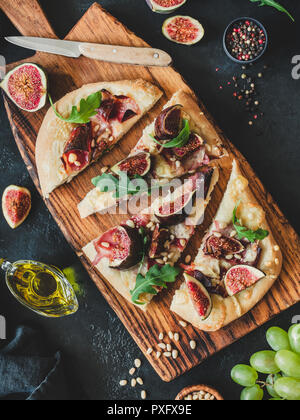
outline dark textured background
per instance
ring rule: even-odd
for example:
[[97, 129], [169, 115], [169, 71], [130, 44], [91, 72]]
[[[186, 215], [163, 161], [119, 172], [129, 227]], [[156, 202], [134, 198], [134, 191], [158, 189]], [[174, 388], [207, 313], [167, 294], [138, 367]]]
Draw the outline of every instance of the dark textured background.
[[[190, 0], [181, 10], [183, 14], [188, 14], [200, 19], [206, 28], [206, 37], [199, 45], [191, 48], [174, 45], [161, 36], [161, 26], [165, 17], [151, 13], [143, 0], [102, 0], [100, 4], [153, 46], [165, 49], [173, 55], [176, 67], [195, 90], [228, 136], [247, 158], [295, 228], [300, 234], [300, 198], [299, 187], [300, 171], [299, 158], [300, 154], [299, 129], [300, 122], [299, 97], [300, 81], [294, 81], [291, 76], [291, 58], [300, 52], [300, 3], [296, 0], [281, 0], [296, 17], [297, 22], [293, 25], [286, 16], [270, 8], [258, 8], [247, 0]], [[28, 187], [33, 195], [33, 207], [29, 219], [17, 230], [12, 232], [1, 215], [0, 220], [0, 254], [12, 260], [30, 258], [62, 266], [76, 266], [85, 295], [79, 297], [80, 311], [74, 316], [59, 320], [43, 319], [20, 306], [9, 293], [3, 281], [0, 286], [0, 313], [6, 317], [8, 324], [8, 335], [12, 335], [16, 326], [22, 323], [30, 323], [45, 330], [56, 348], [63, 350], [66, 356], [68, 371], [81, 381], [87, 397], [93, 399], [135, 399], [140, 397], [139, 389], [119, 388], [119, 379], [126, 377], [135, 357], [140, 356], [139, 350], [118, 319], [82, 268], [76, 257], [67, 244], [35, 189], [21, 159], [13, 138], [2, 101], [0, 105], [0, 136], [2, 147], [0, 157], [0, 192], [9, 184], [16, 184]], [[270, 47], [266, 56], [250, 70], [256, 75], [267, 63], [270, 67], [258, 85], [265, 116], [252, 127], [248, 126], [249, 117], [238, 103], [232, 99], [232, 88], [227, 87], [227, 81], [235, 74], [241, 74], [240, 67], [231, 63], [222, 50], [222, 34], [227, 24], [236, 17], [245, 15], [256, 17], [266, 25], [270, 36]], [[300, 314], [300, 303], [271, 322], [210, 359], [194, 370], [170, 384], [164, 384], [145, 360], [140, 375], [145, 379], [145, 386], [151, 399], [172, 399], [184, 386], [200, 383], [214, 385], [227, 399], [239, 399], [240, 388], [230, 381], [230, 370], [238, 362], [248, 362], [251, 353], [266, 348], [265, 335], [266, 328], [274, 324], [288, 328], [294, 315]], [[63, 37], [93, 2], [85, 0], [41, 0], [41, 4], [58, 35]], [[29, 52], [5, 43], [2, 36], [18, 34], [4, 15], [0, 12], [0, 52], [11, 62], [31, 56]]]

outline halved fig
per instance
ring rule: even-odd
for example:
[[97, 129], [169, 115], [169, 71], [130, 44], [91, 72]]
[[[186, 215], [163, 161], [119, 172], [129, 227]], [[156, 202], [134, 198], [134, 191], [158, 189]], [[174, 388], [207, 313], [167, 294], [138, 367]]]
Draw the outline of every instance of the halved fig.
[[153, 12], [161, 13], [164, 14], [168, 14], [173, 12], [185, 4], [187, 0], [146, 0], [146, 2], [149, 6]]
[[199, 136], [193, 133], [192, 133], [188, 142], [186, 145], [180, 148], [176, 148], [172, 149], [174, 153], [179, 160], [186, 158], [189, 155], [195, 152], [201, 148], [204, 144], [204, 140]]
[[1, 88], [5, 91], [9, 98], [21, 109], [30, 112], [35, 112], [43, 108], [46, 103], [47, 95], [47, 76], [42, 68], [32, 63], [25, 63], [15, 68], [8, 73], [0, 84]]
[[216, 258], [223, 258], [227, 256], [232, 255], [232, 259], [235, 254], [241, 254], [245, 249], [243, 245], [239, 240], [225, 236], [221, 235], [221, 236], [213, 234], [206, 240], [204, 248], [204, 254], [212, 256]]
[[188, 179], [184, 184], [176, 189], [170, 197], [164, 199], [162, 204], [160, 200], [158, 206], [154, 205], [155, 210], [154, 212], [156, 217], [162, 225], [167, 226], [175, 225], [181, 223], [192, 213], [193, 207], [193, 202], [195, 194], [199, 189], [203, 188], [203, 193], [205, 194], [206, 175], [203, 173], [198, 173]]
[[179, 135], [181, 124], [181, 105], [176, 105], [163, 110], [161, 113], [156, 119], [155, 124], [155, 137], [159, 140], [169, 140], [175, 138]]
[[212, 301], [210, 296], [208, 292], [201, 282], [197, 280], [189, 275], [185, 273], [184, 275], [186, 284], [188, 289], [189, 295], [192, 301], [194, 307], [201, 319], [204, 320], [208, 318], [211, 313], [212, 309]]
[[204, 29], [200, 22], [192, 17], [186, 16], [176, 16], [166, 20], [163, 25], [163, 33], [167, 39], [176, 43], [180, 44], [189, 45], [193, 45], [199, 42], [203, 38], [204, 34]]
[[170, 239], [170, 233], [169, 229], [165, 228], [161, 228], [158, 224], [155, 229], [153, 234], [152, 241], [149, 252], [149, 257], [152, 259], [158, 258], [160, 257], [162, 252], [166, 251], [165, 247], [164, 246], [166, 242]]
[[224, 281], [227, 292], [228, 292], [229, 296], [233, 296], [254, 285], [260, 280], [265, 277], [264, 273], [256, 268], [250, 266], [244, 265], [238, 265], [231, 268], [227, 273]]
[[111, 169], [116, 174], [120, 172], [127, 172], [129, 177], [133, 177], [136, 175], [143, 177], [147, 175], [151, 168], [151, 157], [150, 153], [145, 152], [141, 152], [124, 160], [120, 162]]
[[137, 229], [130, 227], [126, 225], [122, 225], [114, 228], [108, 231], [94, 244], [98, 255], [92, 265], [96, 265], [104, 258], [109, 258], [109, 267], [121, 270], [125, 270], [133, 267], [140, 262], [142, 257], [143, 241], [142, 237]]
[[14, 229], [21, 225], [25, 220], [28, 216], [31, 209], [31, 194], [28, 189], [13, 185], [11, 185], [5, 189], [2, 198], [2, 207], [4, 216], [10, 227]]

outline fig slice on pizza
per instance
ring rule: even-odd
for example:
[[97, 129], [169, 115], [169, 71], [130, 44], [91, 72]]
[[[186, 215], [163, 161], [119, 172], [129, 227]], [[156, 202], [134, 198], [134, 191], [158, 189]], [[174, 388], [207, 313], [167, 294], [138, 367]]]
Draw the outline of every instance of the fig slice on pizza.
[[[154, 122], [145, 128], [143, 135], [128, 157], [111, 168], [102, 176], [107, 177], [107, 173], [117, 178], [120, 172], [126, 172], [130, 178], [141, 177], [148, 182], [155, 180], [159, 183], [191, 173], [205, 166], [209, 165], [212, 160], [218, 159], [227, 154], [222, 144], [222, 140], [211, 123], [207, 119], [192, 96], [182, 91], [178, 91], [166, 105]], [[98, 212], [105, 212], [108, 208], [116, 205], [120, 200], [116, 199], [114, 192], [103, 191], [96, 185], [101, 177], [93, 179], [93, 184], [97, 186], [90, 191], [78, 206], [79, 214], [83, 218]], [[122, 197], [127, 200], [130, 197]]]
[[162, 96], [161, 89], [142, 79], [126, 80], [115, 82], [102, 82], [86, 85], [66, 95], [48, 110], [39, 132], [36, 145], [36, 163], [41, 187], [44, 197], [48, 197], [51, 192], [59, 186], [70, 181], [87, 167], [113, 148], [116, 144], [134, 125], [140, 119], [149, 111]]
[[282, 255], [279, 247], [276, 243], [266, 219], [265, 212], [255, 198], [250, 190], [248, 181], [241, 173], [238, 163], [234, 160], [232, 173], [227, 189], [213, 223], [204, 238], [198, 254], [193, 264], [185, 268], [185, 281], [175, 295], [170, 309], [182, 318], [201, 330], [208, 331], [217, 331], [239, 318], [252, 309], [264, 296], [270, 289], [280, 274], [282, 266]]
[[[153, 297], [170, 283], [175, 281], [180, 271], [175, 265], [180, 258], [195, 230], [196, 222], [200, 220], [209, 201], [215, 185], [218, 181], [219, 173], [217, 168], [206, 168], [201, 172], [193, 175], [188, 179], [170, 195], [159, 197], [153, 202], [152, 207], [133, 217], [122, 225], [113, 228], [106, 232], [100, 237], [83, 248], [84, 254], [105, 279], [126, 299], [140, 308], [146, 310]], [[192, 207], [186, 211], [192, 201]]]

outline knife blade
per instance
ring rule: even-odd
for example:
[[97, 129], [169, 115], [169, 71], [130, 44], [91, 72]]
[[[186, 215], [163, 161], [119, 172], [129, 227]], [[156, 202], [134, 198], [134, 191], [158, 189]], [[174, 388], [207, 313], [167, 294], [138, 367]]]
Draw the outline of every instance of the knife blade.
[[98, 60], [121, 64], [127, 64], [149, 66], [156, 66], [167, 67], [172, 63], [172, 59], [170, 55], [163, 50], [150, 48], [138, 47], [129, 47], [110, 45], [69, 41], [41, 38], [16, 36], [18, 37], [5, 37], [6, 41], [18, 46], [37, 51], [66, 56], [73, 58], [78, 58], [82, 55], [86, 57]]

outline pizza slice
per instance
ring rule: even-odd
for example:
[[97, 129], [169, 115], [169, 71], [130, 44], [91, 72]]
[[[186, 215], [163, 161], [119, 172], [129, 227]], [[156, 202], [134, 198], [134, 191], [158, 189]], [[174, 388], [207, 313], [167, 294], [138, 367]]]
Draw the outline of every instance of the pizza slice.
[[[213, 126], [207, 119], [192, 96], [180, 90], [169, 101], [153, 123], [146, 127], [142, 136], [128, 158], [118, 163], [112, 168], [108, 168], [104, 177], [108, 174], [118, 177], [119, 172], [126, 172], [130, 178], [142, 177], [149, 183], [155, 179], [159, 183], [191, 173], [202, 167], [209, 165], [211, 161], [227, 155], [220, 137]], [[93, 179], [94, 187], [77, 207], [82, 218], [98, 212], [104, 212], [109, 208], [115, 206], [120, 200], [115, 197], [114, 191], [103, 191], [97, 185], [100, 177]], [[123, 200], [129, 199], [126, 195]]]
[[234, 161], [231, 177], [225, 194], [213, 223], [203, 240], [202, 245], [194, 262], [190, 267], [185, 266], [185, 281], [175, 295], [171, 307], [172, 311], [199, 329], [206, 331], [217, 331], [239, 318], [253, 308], [264, 296], [272, 286], [280, 274], [282, 266], [282, 255], [279, 247], [276, 243], [266, 220], [265, 212], [255, 198], [250, 190], [248, 181], [242, 174], [236, 161]]
[[[97, 269], [102, 276], [125, 298], [145, 311], [152, 298], [156, 295], [171, 282], [175, 281], [180, 270], [173, 267], [180, 258], [195, 230], [195, 227], [200, 220], [207, 205], [219, 176], [219, 172], [217, 168], [206, 169], [190, 177], [171, 194], [156, 198], [151, 207], [138, 215], [134, 216], [123, 225], [112, 228], [100, 237], [83, 248], [83, 252], [89, 260]], [[191, 209], [187, 210], [191, 201], [193, 205]]]
[[36, 146], [36, 163], [41, 187], [44, 197], [48, 197], [51, 192], [59, 186], [70, 181], [92, 163], [96, 161], [113, 148], [116, 144], [133, 126], [141, 117], [147, 113], [162, 96], [162, 92], [157, 87], [142, 79], [136, 80], [126, 80], [115, 82], [103, 82], [86, 85], [68, 94], [51, 107], [45, 117], [38, 135]]

